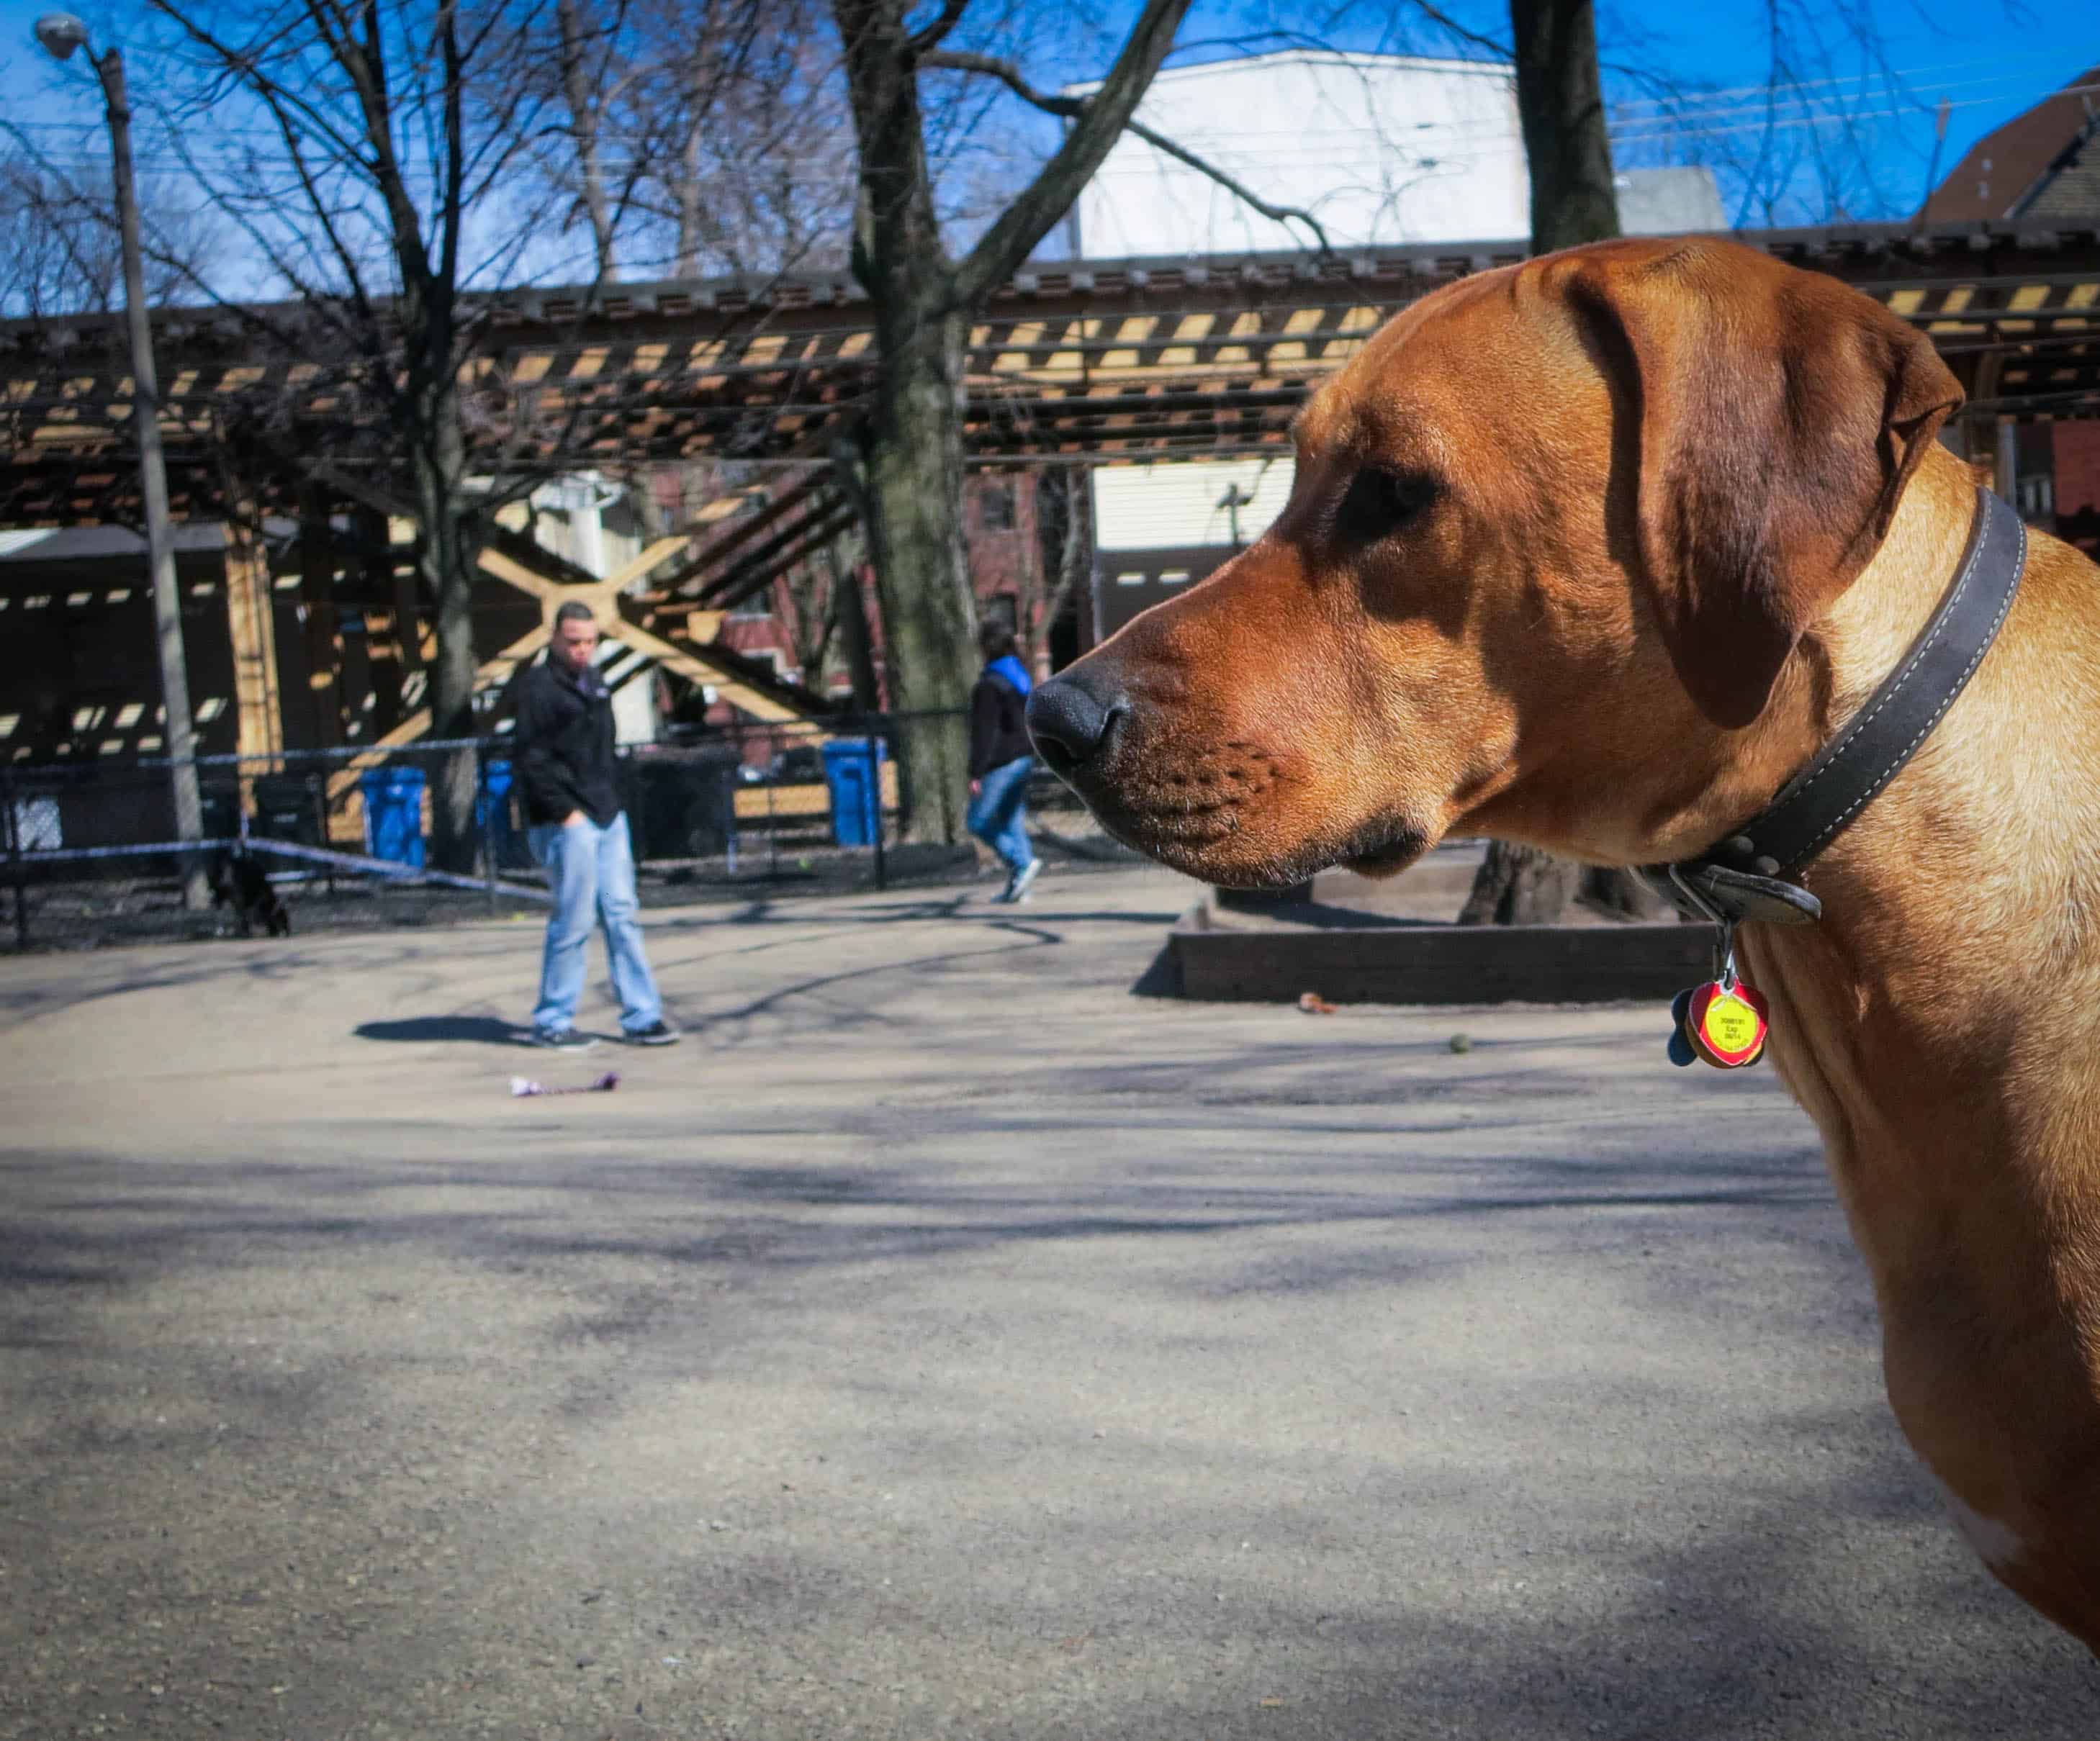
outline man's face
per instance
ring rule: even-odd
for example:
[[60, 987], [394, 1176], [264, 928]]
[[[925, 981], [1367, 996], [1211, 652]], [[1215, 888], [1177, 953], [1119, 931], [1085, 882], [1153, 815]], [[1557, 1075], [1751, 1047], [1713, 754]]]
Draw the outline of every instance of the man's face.
[[599, 630], [594, 621], [584, 619], [573, 619], [557, 624], [551, 644], [552, 655], [573, 672], [580, 673], [591, 667], [600, 637]]

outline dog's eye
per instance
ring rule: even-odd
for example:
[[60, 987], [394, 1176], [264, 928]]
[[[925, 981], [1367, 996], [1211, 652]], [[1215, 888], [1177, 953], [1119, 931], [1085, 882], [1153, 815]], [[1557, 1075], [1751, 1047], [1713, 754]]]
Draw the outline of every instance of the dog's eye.
[[1400, 529], [1430, 505], [1437, 491], [1434, 480], [1422, 474], [1401, 472], [1369, 467], [1358, 470], [1339, 505], [1335, 519], [1337, 533], [1350, 543], [1370, 542]]

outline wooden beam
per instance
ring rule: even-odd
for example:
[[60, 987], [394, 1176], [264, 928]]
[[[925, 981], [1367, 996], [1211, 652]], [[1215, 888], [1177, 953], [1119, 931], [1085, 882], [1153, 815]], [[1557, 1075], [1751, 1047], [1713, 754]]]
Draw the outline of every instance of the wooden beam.
[[624, 620], [608, 626], [609, 637], [655, 658], [660, 664], [694, 681], [714, 688], [723, 699], [764, 722], [779, 723], [803, 720], [806, 715], [752, 688], [724, 668], [708, 661], [705, 648], [685, 649]]
[[[329, 777], [327, 791], [331, 804], [354, 787], [361, 773], [383, 762], [389, 751], [405, 746], [426, 734], [432, 721], [430, 708], [423, 707], [412, 713]], [[549, 632], [544, 625], [532, 631], [477, 668], [473, 689], [478, 690], [507, 679], [518, 665], [532, 657], [546, 641]]]
[[[478, 560], [488, 572], [540, 600], [544, 610], [543, 628], [535, 632], [534, 646], [550, 635], [555, 610], [571, 597], [589, 604], [598, 616], [603, 634], [654, 659], [661, 666], [714, 690], [733, 705], [761, 720], [774, 724], [805, 719], [805, 713], [752, 686], [734, 669], [708, 659], [704, 647], [683, 648], [627, 619], [619, 613], [617, 586], [611, 579], [590, 586], [566, 585], [547, 580], [505, 551], [484, 546]], [[475, 688], [483, 686], [478, 675]]]
[[[229, 518], [223, 566], [236, 719], [236, 751], [241, 757], [280, 755], [285, 745], [268, 557], [253, 516], [245, 513]], [[243, 764], [239, 774], [244, 806], [250, 801], [254, 770]]]
[[793, 487], [761, 510], [731, 527], [698, 554], [694, 560], [665, 581], [666, 588], [675, 591], [686, 588], [695, 578], [721, 565], [731, 553], [808, 501], [814, 494], [834, 487], [827, 473], [820, 471]]
[[814, 513], [797, 523], [792, 531], [739, 563], [732, 571], [705, 586], [699, 596], [708, 605], [730, 610], [767, 587], [779, 576], [845, 532], [858, 517], [852, 506], [841, 505], [833, 516], [819, 521]]
[[604, 585], [618, 591], [646, 575], [669, 556], [691, 543], [690, 535], [681, 533], [658, 540], [605, 580]]
[[309, 483], [301, 489], [298, 545], [301, 609], [302, 613], [314, 745], [320, 749], [336, 748], [343, 740], [340, 671], [342, 650], [336, 613], [335, 586], [337, 561], [327, 492]]
[[479, 566], [503, 581], [545, 601], [564, 594], [572, 590], [532, 571], [501, 550], [483, 546], [477, 555]]
[[417, 571], [413, 564], [397, 563], [393, 569], [394, 617], [404, 673], [420, 672], [426, 661], [423, 632], [420, 623]]
[[399, 607], [405, 570], [398, 556], [408, 554], [405, 546], [396, 554], [389, 516], [370, 507], [359, 507], [352, 516], [362, 550], [363, 584], [360, 590], [366, 605], [366, 681], [382, 712], [381, 716], [398, 722], [414, 709], [418, 702], [408, 685], [408, 675], [417, 662], [408, 640], [413, 627], [413, 570], [406, 571], [411, 615], [405, 628]]
[[302, 463], [304, 470], [316, 483], [327, 487], [384, 517], [413, 519], [417, 510], [405, 498], [386, 487], [384, 482], [375, 483], [331, 461], [310, 460]]

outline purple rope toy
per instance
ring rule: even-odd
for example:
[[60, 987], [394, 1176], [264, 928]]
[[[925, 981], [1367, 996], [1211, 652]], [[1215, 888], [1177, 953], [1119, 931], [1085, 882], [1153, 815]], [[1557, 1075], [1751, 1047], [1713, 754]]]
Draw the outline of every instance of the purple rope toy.
[[581, 1086], [547, 1087], [538, 1081], [522, 1077], [512, 1077], [510, 1091], [514, 1097], [559, 1095], [613, 1091], [621, 1080], [617, 1071], [609, 1071], [592, 1082]]

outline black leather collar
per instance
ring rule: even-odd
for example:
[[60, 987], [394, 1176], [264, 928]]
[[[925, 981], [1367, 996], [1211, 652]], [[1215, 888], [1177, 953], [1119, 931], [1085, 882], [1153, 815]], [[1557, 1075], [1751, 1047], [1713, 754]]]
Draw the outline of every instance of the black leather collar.
[[2001, 628], [2021, 582], [2027, 553], [2027, 529], [2009, 505], [1981, 488], [1965, 554], [1937, 610], [1899, 664], [1833, 740], [1788, 782], [1765, 809], [1696, 858], [1643, 868], [1643, 876], [1687, 913], [1701, 919], [1806, 924], [1820, 918], [1819, 899], [1792, 880], [1909, 761], [1967, 684]]

